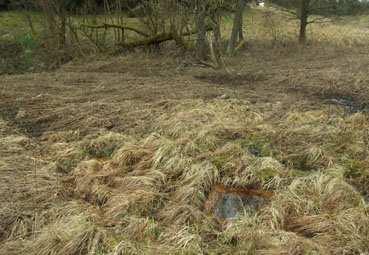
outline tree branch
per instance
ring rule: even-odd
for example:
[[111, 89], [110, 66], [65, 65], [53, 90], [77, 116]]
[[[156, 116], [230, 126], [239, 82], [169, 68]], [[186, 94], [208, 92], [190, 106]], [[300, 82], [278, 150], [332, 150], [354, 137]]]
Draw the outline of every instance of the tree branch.
[[146, 33], [142, 31], [132, 27], [119, 25], [111, 24], [103, 23], [105, 24], [99, 25], [95, 25], [81, 24], [82, 28], [83, 27], [94, 29], [103, 29], [114, 28], [127, 30], [135, 32], [140, 35], [145, 37], [149, 37], [150, 36]]
[[[162, 43], [166, 41], [175, 40], [176, 40], [176, 35], [173, 35], [173, 33], [162, 33], [149, 38], [137, 41], [127, 43], [123, 43], [119, 44], [122, 48], [128, 48], [128, 49], [137, 47], [142, 46], [148, 46]], [[193, 30], [182, 34], [182, 37], [187, 36], [198, 33], [196, 29]], [[206, 27], [206, 31], [211, 31], [213, 27], [210, 26]]]

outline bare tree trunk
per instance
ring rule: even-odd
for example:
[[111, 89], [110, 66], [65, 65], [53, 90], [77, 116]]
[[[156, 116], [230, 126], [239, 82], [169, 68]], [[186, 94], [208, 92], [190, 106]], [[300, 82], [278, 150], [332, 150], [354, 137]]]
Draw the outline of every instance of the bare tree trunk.
[[227, 51], [230, 55], [234, 54], [235, 49], [238, 42], [239, 42], [240, 36], [240, 31], [242, 30], [243, 22], [243, 14], [245, 9], [246, 3], [246, 1], [244, 0], [238, 0], [236, 13], [235, 14], [233, 24], [232, 33], [229, 42]]
[[307, 37], [306, 34], [306, 30], [308, 23], [309, 12], [310, 0], [302, 0], [301, 2], [300, 11], [299, 16], [300, 14], [300, 26], [299, 37], [299, 41], [301, 44], [305, 44], [306, 42]]
[[46, 25], [48, 30], [49, 36], [55, 36], [56, 26], [55, 16], [52, 14], [54, 13], [52, 10], [52, 3], [51, 3], [47, 0], [41, 0], [40, 3], [45, 19]]
[[[241, 21], [239, 28], [239, 40], [242, 41], [244, 40], [244, 36], [243, 29], [244, 26], [243, 22], [242, 23]], [[243, 14], [242, 16], [242, 21], [243, 21]]]
[[52, 40], [54, 45], [57, 45], [58, 49], [64, 48], [66, 43], [67, 21], [68, 16], [63, 1], [53, 0], [40, 0], [39, 3], [43, 11], [45, 18], [46, 25], [48, 29], [49, 39]]
[[65, 47], [66, 43], [66, 31], [67, 17], [63, 10], [62, 13], [60, 15], [60, 19], [59, 36], [59, 48], [62, 49]]
[[214, 61], [216, 64], [218, 68], [224, 68], [224, 64], [221, 57], [221, 27], [220, 29], [221, 22], [221, 18], [220, 14], [218, 10], [216, 10], [213, 15], [213, 37], [212, 54]]
[[208, 45], [206, 35], [207, 30], [206, 27], [206, 14], [205, 5], [202, 1], [198, 1], [196, 5], [196, 17], [197, 35], [196, 48], [197, 56], [200, 60], [204, 60], [207, 59], [208, 54]]

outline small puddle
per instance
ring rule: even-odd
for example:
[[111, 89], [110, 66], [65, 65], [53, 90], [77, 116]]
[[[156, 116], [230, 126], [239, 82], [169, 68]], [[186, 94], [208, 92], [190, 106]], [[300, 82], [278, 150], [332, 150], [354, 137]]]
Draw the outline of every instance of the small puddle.
[[257, 211], [269, 201], [273, 194], [271, 192], [254, 189], [242, 188], [233, 188], [218, 184], [214, 186], [213, 190], [211, 191], [205, 204], [205, 210], [209, 213], [213, 214], [218, 218], [224, 220], [230, 220], [238, 218], [241, 215], [246, 212], [252, 214], [256, 213]]

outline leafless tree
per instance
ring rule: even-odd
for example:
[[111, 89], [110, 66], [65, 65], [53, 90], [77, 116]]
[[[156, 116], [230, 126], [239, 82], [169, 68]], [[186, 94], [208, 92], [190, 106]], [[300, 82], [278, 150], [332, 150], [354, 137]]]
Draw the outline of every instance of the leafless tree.
[[236, 10], [235, 11], [233, 25], [232, 31], [227, 50], [228, 54], [234, 54], [235, 49], [238, 43], [242, 40], [243, 40], [243, 15], [245, 10], [246, 4], [246, 0], [237, 0]]

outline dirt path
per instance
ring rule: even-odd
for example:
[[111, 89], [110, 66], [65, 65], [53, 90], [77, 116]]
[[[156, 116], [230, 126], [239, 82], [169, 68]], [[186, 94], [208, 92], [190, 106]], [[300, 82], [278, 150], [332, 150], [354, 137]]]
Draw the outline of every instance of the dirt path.
[[217, 73], [208, 69], [191, 66], [186, 66], [185, 62], [180, 63], [176, 60], [159, 58], [152, 55], [137, 61], [137, 56], [131, 56], [91, 62], [87, 64], [70, 64], [55, 72], [12, 76], [3, 76], [0, 88], [0, 116], [9, 121], [29, 135], [37, 138], [46, 132], [69, 130], [78, 130], [83, 134], [93, 133], [101, 129], [105, 129], [142, 136], [151, 130], [151, 124], [161, 113], [181, 100], [194, 99], [210, 100], [217, 97], [236, 98], [265, 106], [265, 102], [281, 103], [286, 110], [297, 107], [318, 108], [320, 103], [327, 103], [327, 99], [343, 99], [352, 101], [358, 107], [367, 104], [369, 97], [368, 78], [365, 73], [368, 62], [366, 55], [360, 52], [338, 55], [334, 51], [325, 54], [324, 59], [310, 52], [293, 54], [283, 57], [274, 52], [263, 53], [247, 53], [230, 63], [233, 70], [232, 74]]

